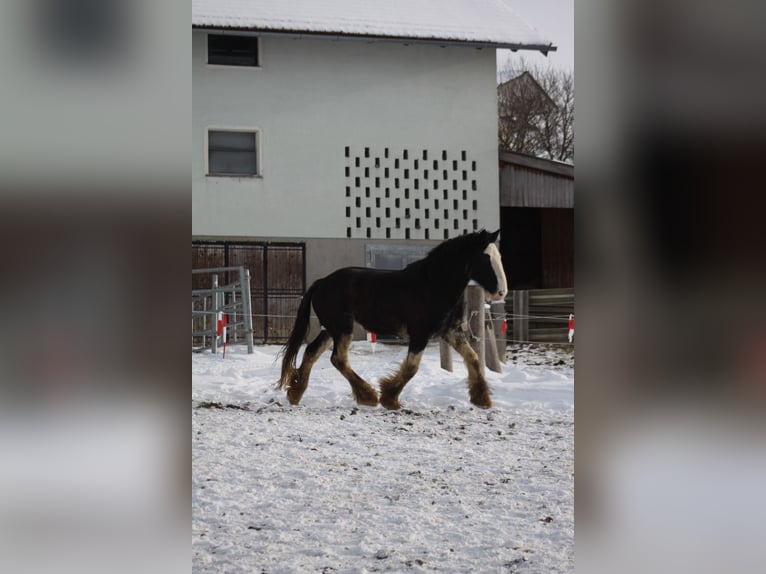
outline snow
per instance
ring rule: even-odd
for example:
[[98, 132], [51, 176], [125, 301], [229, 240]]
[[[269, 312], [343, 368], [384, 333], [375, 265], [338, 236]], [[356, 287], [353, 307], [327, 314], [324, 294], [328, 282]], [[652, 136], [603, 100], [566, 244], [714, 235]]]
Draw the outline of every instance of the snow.
[[439, 40], [485, 43], [490, 45], [538, 48], [552, 44], [502, 0], [330, 0], [323, 2], [311, 0], [192, 0], [192, 25], [198, 27], [233, 28], [259, 30]]
[[[241, 346], [228, 347], [226, 358], [208, 353], [192, 355], [192, 430], [193, 434], [192, 559], [194, 572], [267, 572], [271, 574], [301, 572], [573, 572], [573, 360], [571, 352], [544, 347], [516, 349], [501, 373], [486, 372], [495, 405], [489, 410], [477, 409], [467, 401], [466, 370], [456, 355], [453, 374], [440, 369], [438, 345], [428, 346], [419, 371], [401, 394], [401, 411], [355, 406], [347, 381], [330, 365], [328, 352], [315, 365], [308, 389], [299, 407], [289, 406], [283, 392], [273, 389], [279, 370], [277, 346], [258, 346], [252, 356]], [[377, 343], [374, 354], [368, 341], [351, 345], [350, 364], [364, 378], [373, 383], [396, 367], [406, 354], [406, 347]]]

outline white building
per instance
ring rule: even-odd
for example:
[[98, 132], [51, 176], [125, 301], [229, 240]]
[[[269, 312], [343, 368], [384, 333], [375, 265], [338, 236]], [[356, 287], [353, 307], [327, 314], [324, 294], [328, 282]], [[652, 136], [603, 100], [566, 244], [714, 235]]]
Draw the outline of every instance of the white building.
[[[349, 265], [397, 265], [419, 256], [438, 241], [480, 228], [498, 229], [500, 220], [497, 151], [496, 48], [549, 51], [554, 48], [500, 0], [327, 0], [193, 0], [193, 154], [192, 161], [193, 241], [226, 241], [217, 257], [230, 259], [229, 251], [252, 242], [297, 243], [304, 257], [303, 280], [307, 284], [339, 267]], [[294, 285], [298, 297], [306, 285]]]

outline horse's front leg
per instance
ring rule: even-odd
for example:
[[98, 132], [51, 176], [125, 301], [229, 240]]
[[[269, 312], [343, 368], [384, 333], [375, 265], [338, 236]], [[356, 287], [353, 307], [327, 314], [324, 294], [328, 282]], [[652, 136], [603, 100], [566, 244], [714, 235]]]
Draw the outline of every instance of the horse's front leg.
[[409, 381], [418, 371], [424, 349], [426, 345], [420, 342], [415, 343], [411, 340], [407, 355], [400, 367], [395, 373], [385, 378], [380, 381], [380, 402], [385, 408], [393, 410], [399, 409], [401, 405], [398, 398], [404, 387]]
[[463, 324], [445, 333], [443, 337], [462, 357], [468, 371], [468, 379], [469, 395], [471, 403], [482, 408], [491, 408], [492, 404], [489, 388], [486, 380], [481, 371], [479, 359], [477, 354], [471, 347], [467, 340], [464, 324]]

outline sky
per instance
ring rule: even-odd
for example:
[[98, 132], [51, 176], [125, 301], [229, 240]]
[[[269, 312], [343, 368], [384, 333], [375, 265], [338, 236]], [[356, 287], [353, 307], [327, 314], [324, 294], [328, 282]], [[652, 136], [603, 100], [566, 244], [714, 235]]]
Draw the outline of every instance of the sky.
[[557, 51], [549, 53], [547, 57], [538, 52], [524, 51], [514, 53], [509, 50], [497, 50], [497, 61], [498, 69], [502, 68], [508, 61], [522, 57], [528, 62], [546, 67], [550, 65], [558, 69], [573, 71], [574, 67], [574, 0], [505, 0], [519, 15], [557, 46]]

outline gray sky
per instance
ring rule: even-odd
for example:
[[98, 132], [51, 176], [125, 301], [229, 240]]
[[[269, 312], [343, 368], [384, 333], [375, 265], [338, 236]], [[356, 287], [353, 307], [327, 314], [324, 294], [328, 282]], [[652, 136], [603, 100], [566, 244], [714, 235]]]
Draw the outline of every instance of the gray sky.
[[574, 67], [574, 0], [505, 0], [519, 15], [546, 37], [559, 49], [555, 52], [550, 52], [547, 57], [538, 52], [524, 51], [514, 53], [509, 50], [497, 50], [497, 56], [498, 69], [502, 68], [509, 59], [517, 59], [522, 56], [527, 62], [544, 66], [550, 65], [555, 68], [573, 71]]

